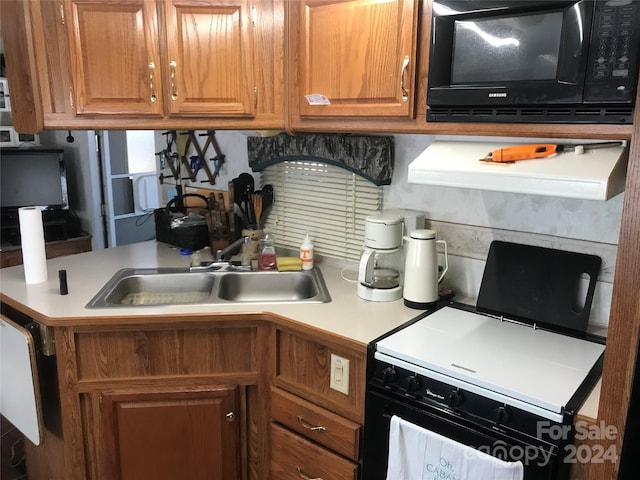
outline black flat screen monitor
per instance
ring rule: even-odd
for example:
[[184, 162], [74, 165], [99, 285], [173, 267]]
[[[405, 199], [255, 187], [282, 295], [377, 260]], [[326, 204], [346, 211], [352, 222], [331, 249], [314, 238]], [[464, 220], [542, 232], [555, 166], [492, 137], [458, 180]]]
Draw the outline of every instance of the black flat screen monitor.
[[11, 214], [17, 212], [18, 208], [26, 206], [36, 206], [45, 211], [60, 211], [69, 209], [66, 172], [64, 158], [64, 149], [47, 149], [37, 148], [35, 149], [1, 149], [0, 154], [0, 206], [3, 214]]

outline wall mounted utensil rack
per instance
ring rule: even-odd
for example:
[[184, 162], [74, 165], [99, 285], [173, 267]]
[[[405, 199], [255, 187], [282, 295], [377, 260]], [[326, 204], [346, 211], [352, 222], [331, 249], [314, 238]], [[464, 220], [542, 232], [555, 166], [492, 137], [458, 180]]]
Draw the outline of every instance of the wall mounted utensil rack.
[[[162, 133], [166, 138], [166, 148], [156, 153], [160, 158], [160, 169], [164, 170], [168, 166], [175, 181], [186, 180], [196, 183], [198, 172], [202, 169], [206, 175], [206, 180], [201, 180], [200, 183], [208, 183], [215, 186], [216, 179], [225, 160], [225, 156], [222, 152], [216, 139], [214, 130], [207, 130], [206, 133], [196, 134], [194, 130], [182, 131], [170, 130]], [[216, 155], [208, 159], [213, 163], [213, 171], [209, 165], [207, 159], [207, 152], [211, 147]], [[200, 145], [199, 137], [207, 137], [204, 146]], [[193, 146], [196, 154], [188, 157], [189, 151]], [[161, 173], [159, 179], [162, 184], [165, 178], [170, 178]], [[181, 172], [184, 168], [188, 176], [183, 177]], [[176, 151], [172, 151], [175, 144]]]

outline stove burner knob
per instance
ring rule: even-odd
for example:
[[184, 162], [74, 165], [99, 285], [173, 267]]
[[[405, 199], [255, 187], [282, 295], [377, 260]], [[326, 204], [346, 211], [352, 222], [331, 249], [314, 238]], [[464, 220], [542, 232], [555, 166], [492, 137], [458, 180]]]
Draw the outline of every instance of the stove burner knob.
[[511, 410], [506, 406], [500, 406], [494, 409], [494, 420], [497, 425], [504, 424], [508, 424], [512, 418]]
[[388, 386], [395, 381], [397, 377], [397, 373], [393, 367], [387, 367], [383, 372], [383, 381], [385, 386]]
[[417, 394], [419, 391], [421, 386], [419, 378], [415, 375], [413, 375], [408, 378], [407, 391], [408, 394]]
[[461, 390], [457, 389], [450, 391], [447, 397], [449, 407], [454, 408], [459, 407], [464, 402], [465, 398], [464, 394]]

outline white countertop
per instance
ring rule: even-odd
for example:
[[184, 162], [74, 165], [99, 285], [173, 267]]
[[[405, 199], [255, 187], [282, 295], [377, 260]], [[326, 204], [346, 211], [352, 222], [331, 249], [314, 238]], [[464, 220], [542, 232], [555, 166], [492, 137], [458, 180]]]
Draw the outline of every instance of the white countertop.
[[[371, 302], [360, 299], [356, 294], [356, 283], [342, 279], [340, 267], [326, 262], [316, 264], [321, 271], [333, 301], [323, 304], [282, 304], [206, 305], [202, 306], [182, 305], [142, 306], [90, 309], [84, 307], [117, 271], [124, 268], [189, 267], [189, 257], [180, 255], [179, 249], [154, 241], [140, 243], [52, 259], [47, 262], [48, 280], [42, 284], [25, 284], [23, 265], [0, 269], [0, 293], [42, 315], [45, 324], [59, 325], [67, 322], [71, 325], [83, 319], [94, 320], [101, 317], [137, 317], [180, 314], [256, 313], [269, 312], [365, 344], [422, 313], [404, 306], [402, 299], [391, 302]], [[58, 272], [62, 269], [66, 269], [69, 295], [59, 295]]]
[[[189, 257], [180, 255], [179, 249], [154, 241], [140, 243], [57, 258], [47, 261], [48, 281], [38, 284], [25, 284], [23, 265], [0, 269], [0, 293], [40, 315], [43, 322], [52, 325], [73, 325], [79, 323], [94, 323], [101, 318], [128, 317], [138, 317], [186, 314], [213, 314], [270, 313], [285, 317], [289, 320], [361, 343], [365, 345], [381, 335], [421, 314], [423, 312], [405, 307], [402, 299], [391, 302], [371, 302], [360, 299], [356, 293], [356, 283], [345, 280], [341, 275], [342, 267], [326, 262], [316, 263], [322, 273], [332, 299], [330, 303], [320, 304], [207, 305], [203, 306], [182, 305], [140, 306], [95, 309], [86, 309], [86, 305], [117, 271], [123, 268], [184, 267], [189, 266]], [[578, 414], [596, 419], [600, 389], [598, 384]], [[69, 295], [59, 295], [58, 270], [67, 269]], [[348, 277], [355, 278], [353, 270]]]

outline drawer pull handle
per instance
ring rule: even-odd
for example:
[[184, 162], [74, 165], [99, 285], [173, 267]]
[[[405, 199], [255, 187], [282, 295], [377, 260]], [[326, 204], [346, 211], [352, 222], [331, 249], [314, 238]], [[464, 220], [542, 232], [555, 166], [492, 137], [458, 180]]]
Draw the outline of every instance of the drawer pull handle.
[[304, 473], [300, 467], [298, 466], [296, 466], [297, 471], [300, 477], [304, 480], [324, 480], [320, 477], [310, 477]]
[[149, 70], [149, 77], [150, 97], [150, 101], [154, 103], [157, 99], [154, 86], [154, 74], [155, 66], [154, 62], [149, 62], [148, 66]]
[[177, 65], [175, 61], [171, 61], [170, 64], [170, 69], [171, 91], [171, 99], [174, 101], [178, 99], [178, 96], [176, 86], [176, 81], [175, 77]]
[[322, 426], [313, 426], [306, 422], [301, 416], [297, 416], [297, 419], [300, 425], [304, 428], [313, 431], [326, 431], [326, 428]]
[[405, 73], [409, 64], [410, 60], [409, 56], [405, 56], [403, 60], [403, 62], [401, 70], [401, 86], [400, 84], [402, 95], [402, 102], [407, 102], [409, 98], [409, 96], [408, 92], [405, 88]]

